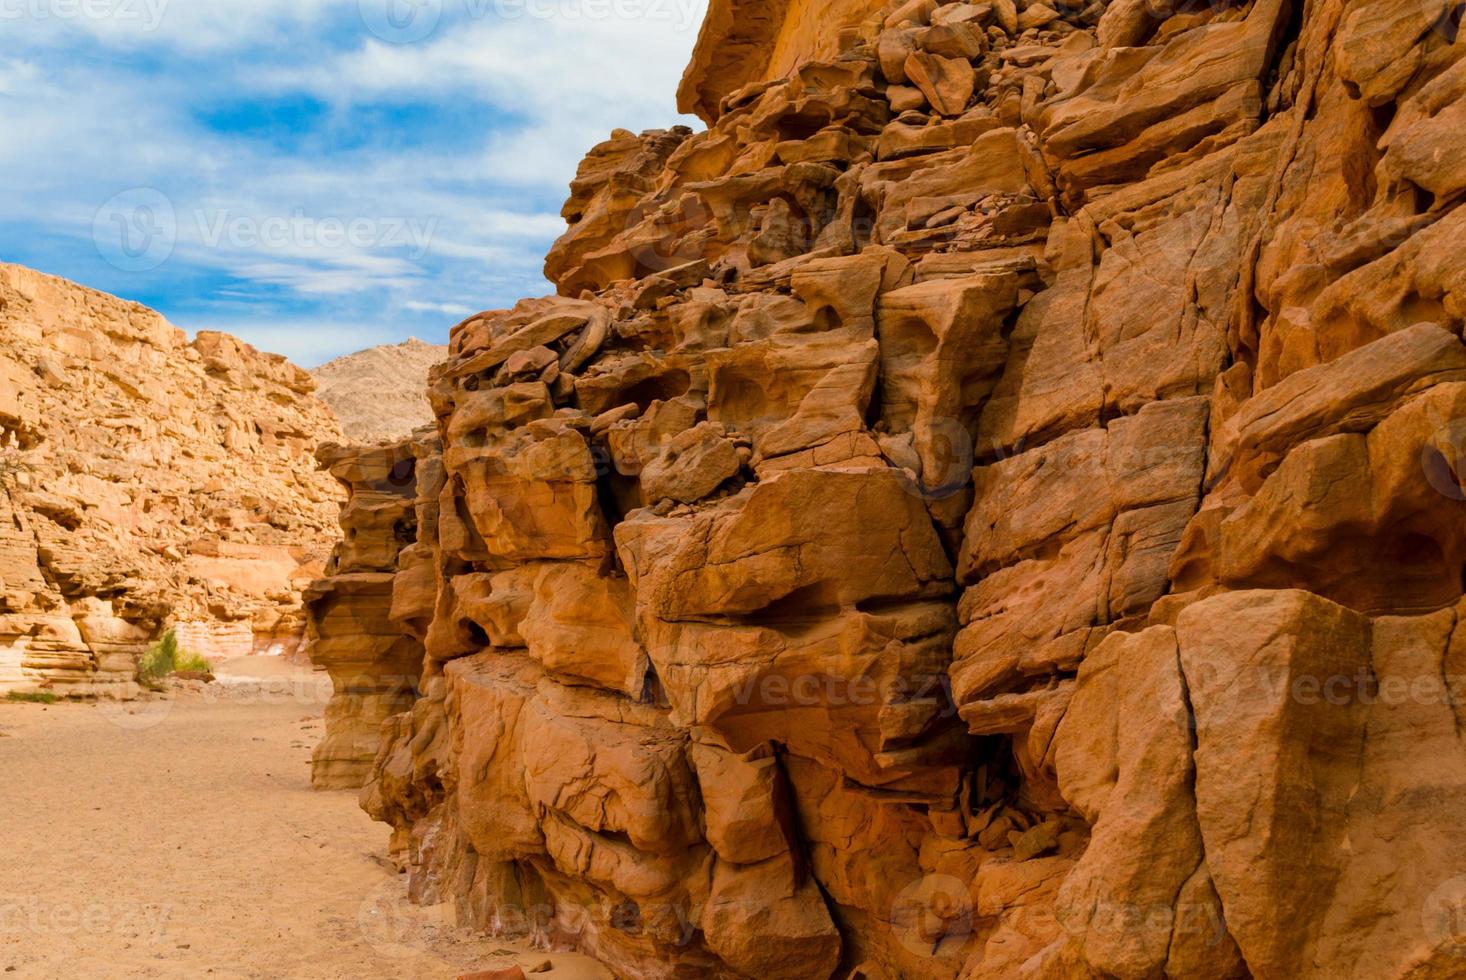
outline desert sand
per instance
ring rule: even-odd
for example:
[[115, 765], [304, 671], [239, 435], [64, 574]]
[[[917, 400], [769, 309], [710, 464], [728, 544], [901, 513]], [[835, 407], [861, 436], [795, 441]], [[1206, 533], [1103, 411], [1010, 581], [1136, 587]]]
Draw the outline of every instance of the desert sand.
[[585, 957], [534, 952], [454, 928], [443, 909], [422, 909], [406, 902], [405, 882], [384, 860], [388, 831], [358, 810], [354, 792], [315, 792], [309, 785], [310, 750], [321, 735], [324, 691], [317, 676], [277, 661], [248, 660], [220, 666], [222, 686], [133, 704], [0, 704], [0, 769], [5, 785], [0, 812], [0, 975], [23, 980], [69, 977], [122, 978], [452, 978], [467, 970], [518, 962], [527, 969], [550, 958], [555, 966], [545, 980], [609, 977]]

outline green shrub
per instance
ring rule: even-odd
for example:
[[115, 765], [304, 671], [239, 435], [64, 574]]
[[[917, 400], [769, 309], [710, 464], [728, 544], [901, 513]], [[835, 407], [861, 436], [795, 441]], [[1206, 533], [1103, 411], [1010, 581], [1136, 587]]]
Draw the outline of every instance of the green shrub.
[[177, 669], [179, 647], [175, 632], [170, 629], [160, 640], [144, 654], [139, 667], [139, 679], [145, 683], [156, 682], [174, 673]]
[[56, 704], [60, 699], [54, 694], [43, 692], [13, 692], [6, 693], [6, 700], [15, 703], [31, 703], [49, 705]]
[[189, 652], [181, 652], [176, 667], [176, 671], [191, 673], [212, 673], [212, 666], [210, 662], [200, 655]]
[[212, 669], [210, 663], [201, 656], [181, 649], [174, 631], [170, 630], [142, 658], [139, 668], [139, 680], [146, 685], [154, 686], [167, 677], [179, 672], [209, 673]]

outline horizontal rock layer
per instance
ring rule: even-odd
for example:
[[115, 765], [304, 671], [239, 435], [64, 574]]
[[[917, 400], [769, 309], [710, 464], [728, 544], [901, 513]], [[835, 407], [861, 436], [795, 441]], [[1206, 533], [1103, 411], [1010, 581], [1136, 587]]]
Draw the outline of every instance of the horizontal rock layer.
[[439, 436], [395, 447], [414, 489], [382, 497], [378, 457], [338, 461], [378, 488], [357, 490], [320, 634], [376, 636], [361, 688], [418, 698], [384, 723], [376, 760], [366, 767], [378, 702], [363, 703], [346, 729], [370, 813], [390, 823], [416, 898], [454, 901], [466, 922], [586, 949], [627, 977], [1434, 977], [1460, 973], [1462, 748], [1455, 668], [1462, 655], [1464, 292], [1452, 245], [1466, 179], [1453, 150], [1466, 83], [1453, 6], [1432, 0], [1043, 3], [1036, 0], [832, 5], [822, 18], [794, 2], [715, 2], [682, 95], [711, 128], [616, 134], [582, 163], [546, 271], [560, 292], [460, 323], [431, 389]]

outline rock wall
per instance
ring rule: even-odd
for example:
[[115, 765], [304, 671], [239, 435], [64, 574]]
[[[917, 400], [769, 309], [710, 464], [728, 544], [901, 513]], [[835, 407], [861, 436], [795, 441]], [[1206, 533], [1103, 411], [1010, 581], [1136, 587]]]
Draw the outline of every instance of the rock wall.
[[302, 591], [321, 570], [335, 536], [336, 486], [315, 470], [312, 452], [318, 439], [340, 436], [332, 415], [314, 398], [311, 377], [277, 355], [264, 354], [224, 334], [201, 332], [193, 342], [152, 310], [14, 265], [0, 265], [0, 691], [45, 689], [62, 695], [132, 694], [137, 657], [165, 626], [175, 626], [189, 649], [214, 658], [244, 653], [292, 653], [304, 645]]
[[[339, 517], [344, 537], [327, 564], [325, 577], [313, 583], [307, 593], [310, 660], [330, 674], [333, 693], [326, 712], [327, 734], [314, 751], [312, 777], [317, 788], [359, 788], [367, 780], [380, 745], [382, 722], [411, 708], [415, 699], [423, 663], [422, 627], [431, 616], [437, 581], [423, 548], [417, 546], [419, 476], [415, 452], [437, 455], [437, 443], [430, 439], [418, 448], [411, 441], [375, 446], [325, 444], [316, 452], [321, 464], [340, 482], [348, 497]], [[425, 609], [411, 608], [425, 600]]]
[[[425, 646], [420, 699], [388, 722], [363, 803], [389, 824], [418, 899], [454, 901], [464, 921], [586, 949], [627, 977], [1442, 977], [1462, 974], [1466, 770], [1457, 684], [1466, 653], [1463, 596], [1466, 277], [1450, 243], [1466, 224], [1459, 139], [1466, 116], [1466, 64], [1456, 5], [1430, 0], [959, 2], [837, 7], [817, 22], [799, 4], [716, 2], [683, 94], [711, 129], [615, 134], [582, 164], [547, 271], [561, 293], [461, 323], [431, 389], [442, 445], [415, 444], [417, 536], [397, 560], [389, 609]], [[820, 56], [786, 68], [784, 50]]]

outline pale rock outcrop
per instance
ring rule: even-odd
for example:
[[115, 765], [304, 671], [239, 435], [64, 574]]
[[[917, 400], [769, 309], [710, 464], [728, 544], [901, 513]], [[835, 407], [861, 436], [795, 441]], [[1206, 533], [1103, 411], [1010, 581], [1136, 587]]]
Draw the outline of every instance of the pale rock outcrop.
[[[394, 619], [425, 644], [419, 699], [387, 722], [362, 800], [394, 830], [394, 849], [419, 899], [453, 901], [464, 922], [591, 951], [624, 977], [1100, 978], [1447, 977], [1463, 972], [1460, 679], [1463, 656], [1463, 278], [1452, 247], [1466, 218], [1452, 140], [1466, 86], [1455, 5], [1439, 2], [1220, 0], [1214, 3], [715, 0], [681, 95], [710, 128], [615, 134], [581, 165], [546, 272], [560, 293], [466, 320], [430, 388], [440, 438], [399, 450], [442, 475], [417, 491], [417, 537], [391, 568]], [[382, 525], [364, 525], [342, 548], [383, 554]]]
[[317, 384], [316, 394], [335, 414], [346, 437], [354, 442], [373, 443], [405, 439], [416, 429], [432, 422], [433, 417], [426, 395], [428, 370], [447, 355], [447, 347], [411, 338], [400, 344], [379, 346], [334, 359], [313, 369], [311, 373]]

